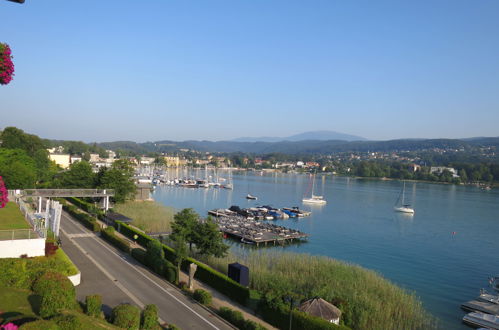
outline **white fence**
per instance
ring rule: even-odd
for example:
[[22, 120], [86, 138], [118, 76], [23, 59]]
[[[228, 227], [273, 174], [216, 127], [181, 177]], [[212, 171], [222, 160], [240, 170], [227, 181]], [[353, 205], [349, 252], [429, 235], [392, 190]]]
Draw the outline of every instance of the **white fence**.
[[28, 205], [21, 199], [19, 198], [17, 202], [21, 211], [25, 217], [26, 219], [31, 225], [33, 229], [41, 238], [45, 238], [47, 233], [45, 222], [45, 220], [41, 218], [36, 217], [34, 213], [30, 209]]

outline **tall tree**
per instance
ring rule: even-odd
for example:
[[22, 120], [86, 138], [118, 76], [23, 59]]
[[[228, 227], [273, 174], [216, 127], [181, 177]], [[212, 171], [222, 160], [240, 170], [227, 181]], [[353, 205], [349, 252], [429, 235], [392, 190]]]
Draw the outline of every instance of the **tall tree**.
[[69, 170], [62, 175], [61, 183], [62, 187], [67, 188], [93, 188], [95, 185], [95, 175], [93, 172], [92, 167], [88, 162], [84, 161], [80, 161], [70, 165]]
[[6, 186], [9, 189], [15, 189], [34, 188], [36, 183], [37, 174], [36, 165], [33, 159], [27, 155], [25, 151], [17, 149], [11, 150], [0, 148], [0, 174], [3, 178]]
[[229, 248], [223, 241], [222, 235], [217, 225], [210, 216], [208, 217], [205, 222], [199, 222], [196, 229], [196, 238], [195, 242], [198, 253], [202, 255], [210, 255], [218, 258], [225, 257]]
[[131, 163], [127, 160], [118, 160], [113, 163], [111, 168], [100, 171], [98, 175], [98, 187], [105, 189], [114, 189], [115, 194], [113, 199], [117, 202], [121, 203], [128, 199], [133, 199], [136, 189], [136, 187], [133, 179], [134, 169]]

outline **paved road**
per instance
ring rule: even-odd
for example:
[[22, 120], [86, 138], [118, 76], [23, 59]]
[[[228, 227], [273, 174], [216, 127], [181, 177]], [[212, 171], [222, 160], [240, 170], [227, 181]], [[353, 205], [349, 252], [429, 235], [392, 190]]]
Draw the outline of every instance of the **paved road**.
[[127, 302], [142, 307], [147, 304], [156, 304], [158, 308], [161, 322], [173, 323], [182, 329], [234, 329], [226, 323], [186, 297], [167, 282], [149, 271], [129, 256], [114, 248], [72, 219], [67, 213], [63, 213], [61, 220], [61, 233], [63, 248], [82, 273], [82, 283], [77, 287], [78, 299], [82, 301], [87, 294], [102, 294], [105, 312], [109, 312], [111, 308], [121, 303]]

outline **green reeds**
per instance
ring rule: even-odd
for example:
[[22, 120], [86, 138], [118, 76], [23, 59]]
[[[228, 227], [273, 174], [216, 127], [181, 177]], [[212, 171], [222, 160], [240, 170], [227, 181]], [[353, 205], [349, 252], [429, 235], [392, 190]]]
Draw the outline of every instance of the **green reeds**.
[[413, 293], [408, 292], [386, 280], [379, 274], [356, 265], [349, 264], [327, 257], [285, 252], [251, 251], [240, 256], [232, 254], [223, 259], [205, 258], [204, 262], [226, 274], [228, 263], [237, 261], [249, 267], [250, 271], [251, 288], [262, 292], [273, 291], [291, 291], [305, 298], [310, 298], [318, 296], [337, 305], [343, 312], [342, 318], [345, 324], [353, 329], [431, 329], [436, 327], [436, 319], [424, 310], [420, 301]]
[[153, 201], [128, 201], [123, 204], [115, 204], [114, 210], [134, 220], [132, 224], [137, 227], [146, 232], [163, 232], [172, 230], [169, 224], [173, 222], [173, 217], [175, 212], [173, 208], [164, 206]]

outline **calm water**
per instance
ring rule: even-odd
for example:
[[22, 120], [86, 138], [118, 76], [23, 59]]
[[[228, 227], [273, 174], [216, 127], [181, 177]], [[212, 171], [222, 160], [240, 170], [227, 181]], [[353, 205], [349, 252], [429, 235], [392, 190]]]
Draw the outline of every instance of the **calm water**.
[[[324, 195], [328, 205], [313, 207], [302, 205], [301, 199], [309, 187], [310, 179], [308, 175], [275, 173], [269, 174], [260, 174], [256, 172], [233, 172], [234, 190], [214, 189], [194, 189], [174, 187], [158, 187], [154, 194], [155, 200], [178, 209], [191, 207], [204, 216], [211, 208], [226, 208], [231, 206], [272, 205], [276, 207], [298, 206], [313, 211], [312, 216], [295, 220], [278, 220], [277, 223], [303, 231], [311, 235], [308, 243], [274, 248], [327, 256], [354, 263], [377, 271], [395, 283], [416, 293], [421, 299], [426, 309], [439, 318], [441, 327], [447, 329], [467, 328], [460, 323], [464, 313], [460, 309], [460, 304], [477, 296], [480, 288], [488, 286], [487, 278], [499, 273], [499, 190], [483, 191], [475, 187], [406, 182], [406, 196], [411, 200], [416, 212], [414, 217], [394, 212], [393, 207], [401, 190], [401, 182], [395, 181], [366, 180], [332, 176], [317, 176], [315, 183], [315, 194]], [[248, 201], [244, 198], [248, 192], [259, 197], [258, 201]], [[196, 176], [204, 177], [203, 171]]]

